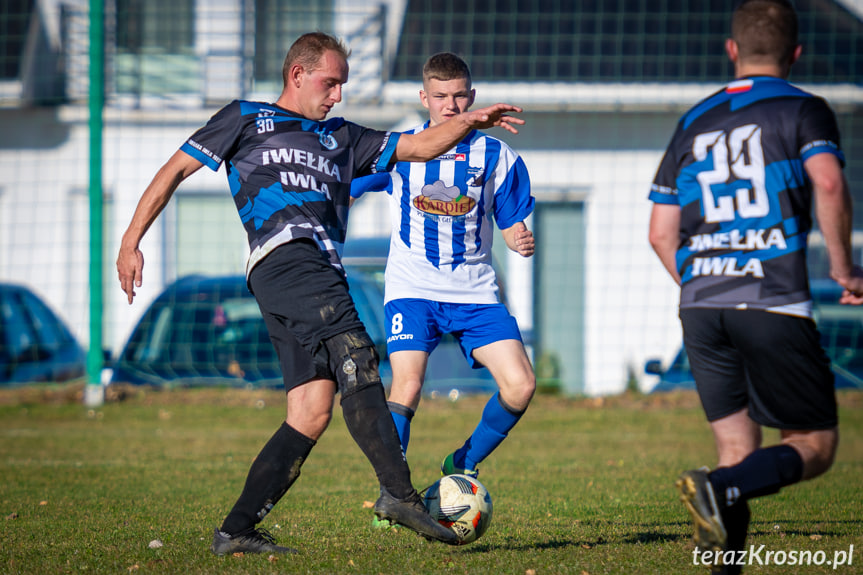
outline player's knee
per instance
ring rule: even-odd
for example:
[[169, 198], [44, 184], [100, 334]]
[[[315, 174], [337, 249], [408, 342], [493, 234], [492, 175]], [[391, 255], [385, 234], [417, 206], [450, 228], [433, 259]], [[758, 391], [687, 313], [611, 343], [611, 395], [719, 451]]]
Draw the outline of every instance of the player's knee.
[[815, 458], [816, 460], [813, 471], [816, 472], [811, 476], [819, 475], [827, 471], [832, 465], [834, 461], [838, 445], [838, 430], [834, 429], [824, 433], [820, 433], [818, 438], [815, 443], [815, 449], [817, 454]]
[[342, 399], [365, 388], [376, 385], [382, 385], [378, 367], [378, 355], [373, 342], [364, 329], [340, 334], [326, 340], [325, 344], [330, 356], [330, 366], [336, 378]]
[[536, 389], [536, 379], [531, 371], [518, 378], [510, 380], [499, 386], [502, 399], [515, 410], [519, 411], [523, 411], [527, 408], [533, 397]]
[[821, 430], [814, 432], [794, 434], [784, 438], [783, 443], [790, 445], [796, 449], [801, 456], [804, 466], [803, 479], [811, 479], [820, 475], [829, 470], [834, 461], [838, 445], [838, 430], [834, 428], [829, 430]]

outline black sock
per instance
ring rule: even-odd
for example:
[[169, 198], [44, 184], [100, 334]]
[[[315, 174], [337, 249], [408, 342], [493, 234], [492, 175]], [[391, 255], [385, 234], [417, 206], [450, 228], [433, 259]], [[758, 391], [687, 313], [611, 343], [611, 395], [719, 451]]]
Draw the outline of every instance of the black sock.
[[735, 551], [733, 559], [730, 554], [723, 555], [735, 563], [724, 565], [719, 572], [723, 575], [736, 575], [742, 572], [742, 565], [737, 565], [735, 559], [740, 555], [736, 552], [743, 550], [745, 546], [750, 518], [750, 512], [748, 504], [745, 500], [730, 507], [725, 508], [722, 513], [722, 518], [727, 534], [727, 541], [724, 551]]
[[793, 447], [786, 445], [779, 445], [756, 450], [735, 466], [718, 468], [710, 473], [708, 477], [714, 489], [718, 505], [733, 505], [737, 502], [775, 493], [783, 487], [799, 482], [803, 472], [803, 461], [799, 454]]
[[272, 508], [287, 491], [300, 474], [300, 468], [316, 442], [283, 422], [280, 427], [263, 448], [251, 466], [241, 495], [222, 524], [221, 531], [233, 535], [248, 531], [261, 521]]
[[341, 404], [346, 425], [354, 440], [372, 464], [381, 485], [392, 495], [398, 499], [405, 499], [414, 492], [410, 477], [410, 470], [404, 458], [398, 434], [391, 414], [388, 408], [383, 387], [378, 384], [361, 389], [341, 399]]

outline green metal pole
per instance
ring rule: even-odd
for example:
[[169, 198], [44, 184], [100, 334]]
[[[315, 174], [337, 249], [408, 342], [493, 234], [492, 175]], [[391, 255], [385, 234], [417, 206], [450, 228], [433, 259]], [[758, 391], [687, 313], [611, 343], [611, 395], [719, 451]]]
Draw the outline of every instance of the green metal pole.
[[101, 382], [101, 374], [103, 366], [103, 328], [102, 324], [103, 296], [103, 257], [102, 144], [104, 93], [104, 16], [103, 0], [90, 0], [89, 43], [89, 209], [90, 231], [89, 252], [90, 256], [89, 275], [89, 307], [90, 343], [88, 353], [88, 378], [85, 394], [85, 403], [92, 406], [102, 405], [104, 398]]

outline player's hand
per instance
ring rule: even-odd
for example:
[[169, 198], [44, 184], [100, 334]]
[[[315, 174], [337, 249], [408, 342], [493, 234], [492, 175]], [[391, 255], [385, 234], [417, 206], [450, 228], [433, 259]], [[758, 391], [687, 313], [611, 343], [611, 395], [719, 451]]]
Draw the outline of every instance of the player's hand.
[[859, 266], [853, 266], [851, 277], [838, 282], [844, 289], [839, 301], [840, 304], [849, 305], [859, 305], [863, 304], [863, 269]]
[[522, 119], [509, 115], [508, 112], [522, 113], [522, 108], [507, 104], [499, 103], [488, 107], [472, 111], [466, 112], [462, 115], [467, 123], [474, 129], [487, 129], [493, 127], [501, 127], [514, 134], [518, 134], [518, 130], [512, 124], [522, 125], [526, 122]]
[[533, 255], [535, 251], [535, 242], [533, 234], [522, 221], [514, 225], [515, 227], [513, 238], [515, 246], [515, 251], [524, 257], [529, 257]]
[[139, 248], [125, 248], [121, 247], [116, 264], [121, 288], [127, 295], [128, 301], [131, 305], [136, 294], [135, 287], [141, 287], [142, 283], [142, 273], [144, 262], [143, 255]]

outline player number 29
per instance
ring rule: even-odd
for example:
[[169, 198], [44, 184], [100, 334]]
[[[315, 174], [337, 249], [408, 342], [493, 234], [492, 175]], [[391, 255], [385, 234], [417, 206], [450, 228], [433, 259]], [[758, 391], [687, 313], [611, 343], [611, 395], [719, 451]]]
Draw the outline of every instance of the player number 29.
[[[734, 129], [727, 135], [725, 131], [716, 131], [700, 134], [694, 138], [693, 153], [696, 161], [704, 161], [712, 149], [713, 169], [701, 172], [696, 176], [702, 190], [703, 205], [705, 221], [710, 223], [735, 220], [735, 198], [738, 215], [743, 218], [754, 218], [766, 216], [769, 211], [769, 201], [765, 181], [765, 172], [763, 151], [761, 143], [761, 128], [755, 124], [749, 124]], [[711, 186], [728, 182], [730, 174], [739, 180], [749, 180], [752, 189], [741, 188], [736, 191], [735, 197], [727, 196], [714, 197]]]

